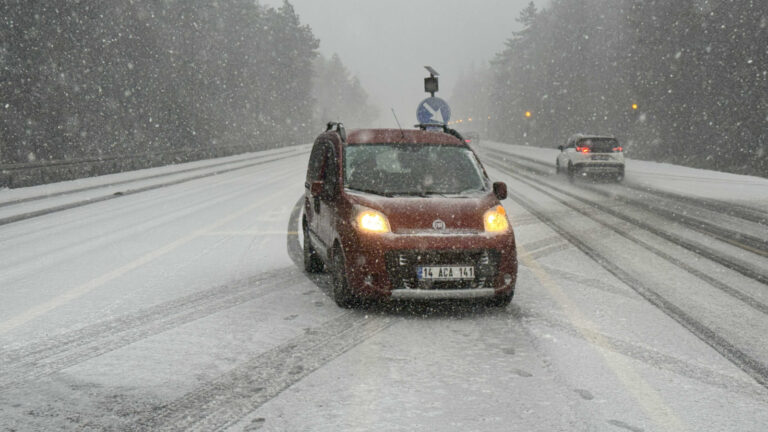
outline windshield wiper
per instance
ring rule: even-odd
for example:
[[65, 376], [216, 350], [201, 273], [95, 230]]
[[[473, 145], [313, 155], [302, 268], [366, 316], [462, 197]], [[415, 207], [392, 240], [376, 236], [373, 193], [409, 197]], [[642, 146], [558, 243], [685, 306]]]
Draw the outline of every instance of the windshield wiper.
[[448, 192], [430, 191], [425, 191], [424, 193], [423, 191], [423, 196], [436, 195], [442, 196], [444, 197], [448, 194], [449, 194]]
[[413, 196], [426, 197], [427, 195], [425, 192], [421, 191], [399, 191], [397, 192], [393, 192], [392, 195], [397, 196]]
[[451, 196], [452, 197], [466, 197], [467, 195], [474, 194], [481, 191], [475, 188], [471, 188], [473, 189], [468, 189], [460, 191], [426, 191], [422, 192], [421, 196], [437, 195], [445, 197]]
[[371, 189], [353, 187], [347, 186], [347, 190], [348, 189], [361, 192], [390, 197], [394, 196], [394, 194], [389, 192], [382, 191]]
[[422, 197], [437, 196], [441, 196], [445, 197], [449, 195], [454, 195], [454, 193], [442, 191], [427, 191], [417, 190], [415, 191], [410, 191], [394, 192], [393, 195], [404, 196], [415, 196]]
[[439, 196], [447, 197], [450, 196], [466, 197], [468, 195], [477, 193], [483, 191], [480, 189], [473, 188], [460, 191], [461, 192], [438, 191], [426, 190], [428, 191], [420, 190], [402, 191], [392, 192], [391, 195], [394, 196], [416, 196], [420, 197]]

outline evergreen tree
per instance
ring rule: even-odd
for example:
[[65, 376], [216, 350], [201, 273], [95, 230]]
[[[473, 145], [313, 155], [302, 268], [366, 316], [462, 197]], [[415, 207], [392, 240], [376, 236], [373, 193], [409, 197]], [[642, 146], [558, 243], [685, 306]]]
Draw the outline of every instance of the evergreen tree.
[[[495, 138], [515, 143], [529, 142], [550, 147], [576, 132], [613, 134], [625, 142], [629, 155], [703, 167], [768, 176], [767, 112], [768, 86], [765, 69], [768, 59], [768, 3], [754, 0], [727, 0], [716, 3], [686, 0], [553, 0], [547, 9], [538, 11], [532, 3], [522, 11], [518, 20], [524, 28], [514, 33], [492, 62], [493, 84], [488, 103], [496, 103], [492, 110], [501, 114], [492, 120], [491, 131]], [[524, 111], [533, 113], [529, 120], [521, 116]]]
[[94, 2], [50, 2], [11, 0], [0, 2], [0, 162], [24, 162], [42, 159], [66, 159], [191, 149], [213, 149], [230, 145], [252, 144], [253, 150], [311, 140], [313, 115], [313, 63], [319, 44], [308, 26], [302, 24], [289, 1], [276, 9], [262, 6], [251, 0], [234, 0], [226, 2], [191, 2], [183, 0], [168, 0], [161, 2], [125, 2], [117, 0]]

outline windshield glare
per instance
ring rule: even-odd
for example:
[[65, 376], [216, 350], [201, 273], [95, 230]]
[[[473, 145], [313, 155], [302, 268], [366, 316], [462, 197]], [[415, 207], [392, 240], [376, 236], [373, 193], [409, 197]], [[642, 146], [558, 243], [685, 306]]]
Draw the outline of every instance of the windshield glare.
[[344, 168], [344, 184], [346, 188], [384, 195], [464, 194], [478, 193], [486, 190], [487, 182], [474, 154], [468, 148], [425, 144], [367, 144], [348, 146], [345, 151]]

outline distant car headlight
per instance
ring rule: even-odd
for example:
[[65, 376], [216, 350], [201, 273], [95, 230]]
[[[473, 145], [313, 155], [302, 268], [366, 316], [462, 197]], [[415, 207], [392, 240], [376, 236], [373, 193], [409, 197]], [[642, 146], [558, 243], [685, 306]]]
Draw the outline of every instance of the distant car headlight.
[[387, 233], [391, 231], [388, 221], [385, 215], [378, 211], [366, 208], [360, 208], [357, 213], [355, 220], [357, 226], [361, 231], [375, 233]]
[[506, 216], [506, 212], [503, 206], [499, 205], [487, 210], [483, 217], [485, 232], [504, 232], [508, 230], [509, 224]]

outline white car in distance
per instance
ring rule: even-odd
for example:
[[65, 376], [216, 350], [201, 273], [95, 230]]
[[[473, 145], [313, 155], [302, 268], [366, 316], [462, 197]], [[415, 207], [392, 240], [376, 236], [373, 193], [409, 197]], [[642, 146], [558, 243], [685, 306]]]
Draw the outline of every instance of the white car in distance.
[[565, 145], [557, 146], [560, 150], [556, 160], [556, 170], [558, 174], [564, 172], [572, 182], [575, 177], [595, 177], [610, 178], [618, 182], [622, 181], [624, 177], [625, 163], [623, 149], [615, 137], [580, 134], [575, 134], [568, 138]]

